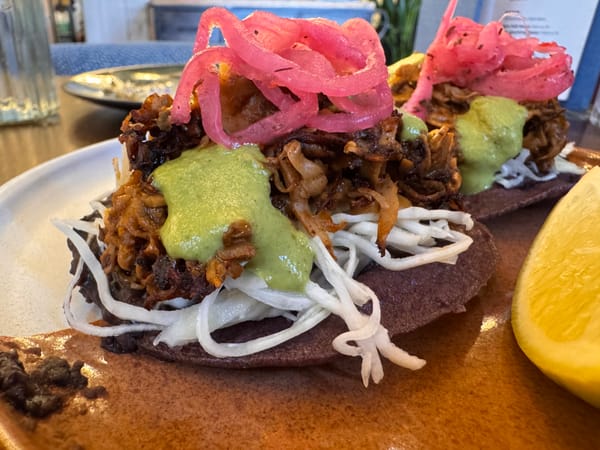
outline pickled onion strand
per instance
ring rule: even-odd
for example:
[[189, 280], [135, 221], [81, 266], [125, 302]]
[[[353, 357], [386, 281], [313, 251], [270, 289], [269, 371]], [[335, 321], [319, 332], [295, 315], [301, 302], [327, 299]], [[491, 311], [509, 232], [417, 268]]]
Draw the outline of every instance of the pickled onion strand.
[[[365, 55], [357, 48], [351, 34], [344, 32], [344, 28], [336, 23], [330, 20], [322, 18], [318, 18], [310, 21], [303, 21], [301, 27], [303, 37], [301, 42], [305, 43], [311, 48], [322, 54], [331, 60], [337, 62], [336, 69], [343, 71], [353, 71], [365, 67], [366, 63]], [[342, 48], [342, 52], [338, 51]]]
[[[216, 27], [220, 29], [229, 47], [236, 49], [236, 53], [247, 63], [266, 73], [272, 73], [274, 78], [283, 85], [305, 91], [317, 93], [321, 92], [327, 95], [351, 95], [373, 86], [381, 80], [381, 76], [387, 77], [387, 69], [385, 65], [377, 64], [381, 58], [367, 57], [367, 64], [351, 75], [344, 75], [323, 79], [288, 59], [261, 46], [255, 36], [254, 32], [245, 27], [244, 23], [230, 12], [223, 8], [215, 7], [205, 11], [201, 18], [194, 52], [198, 52], [208, 48], [209, 30]], [[359, 28], [363, 34], [360, 38], [351, 42], [367, 42], [370, 49], [374, 38], [378, 41], [378, 37], [374, 29], [370, 26]]]
[[[479, 79], [471, 84], [473, 89], [485, 95], [504, 95], [508, 92], [512, 93], [511, 98], [518, 101], [529, 100], [542, 101], [552, 97], [552, 93], [556, 92], [555, 96], [564, 90], [563, 86], [569, 86], [573, 80], [571, 71], [557, 70], [570, 64], [570, 57], [563, 53], [551, 55], [534, 66], [519, 70], [504, 71], [497, 74]], [[522, 89], [525, 83], [531, 83], [545, 87], [543, 89], [531, 90]]]
[[[246, 63], [231, 49], [227, 47], [211, 47], [202, 52], [194, 54], [186, 64], [176, 91], [171, 112], [172, 120], [176, 123], [188, 123], [191, 111], [190, 106], [189, 99], [196, 88], [202, 84], [203, 77], [208, 74], [219, 75], [219, 65], [224, 64], [230, 67], [232, 71], [250, 80], [258, 80], [264, 77], [262, 73]], [[212, 94], [218, 93], [213, 90]], [[215, 101], [219, 98], [215, 96]]]
[[[337, 72], [332, 61], [325, 56], [302, 44], [297, 44], [292, 48], [288, 49], [281, 53], [285, 58], [301, 67], [309, 67], [312, 74], [317, 77], [324, 79], [328, 79], [336, 77]], [[308, 90], [312, 92], [312, 88]]]
[[237, 132], [233, 135], [235, 142], [262, 144], [267, 143], [275, 137], [283, 136], [301, 127], [306, 124], [310, 117], [318, 112], [318, 102], [317, 97], [313, 94], [309, 94], [303, 93], [299, 100], [286, 109], [275, 113], [252, 124], [245, 129]]
[[203, 127], [208, 136], [214, 141], [218, 142], [230, 148], [234, 148], [237, 144], [224, 130], [222, 115], [222, 108], [220, 100], [220, 81], [217, 74], [210, 74], [206, 73], [201, 88], [197, 90], [198, 101], [202, 108], [202, 113], [201, 117]]
[[250, 31], [243, 22], [232, 13], [224, 8], [214, 7], [206, 10], [202, 15], [198, 26], [198, 30], [193, 52], [197, 53], [208, 49], [211, 30], [215, 28], [219, 28], [229, 48], [236, 48], [236, 53], [242, 59], [265, 73], [269, 73], [273, 71], [279, 71], [302, 70], [297, 65], [264, 47], [255, 37], [255, 32], [260, 32], [257, 26], [253, 27], [254, 32]]
[[350, 37], [352, 44], [352, 46], [358, 49], [367, 56], [366, 67], [371, 65], [378, 66], [382, 65], [387, 69], [385, 62], [386, 59], [384, 50], [380, 42], [379, 37], [373, 30], [370, 24], [363, 20], [355, 18], [347, 21], [341, 27], [346, 31]]
[[[304, 125], [332, 132], [349, 132], [372, 127], [392, 112], [393, 100], [387, 82], [387, 70], [384, 53], [374, 28], [364, 19], [352, 19], [341, 25], [325, 19], [283, 19], [266, 12], [255, 13], [241, 20], [225, 9], [216, 7], [207, 9], [200, 19], [194, 47], [194, 54], [185, 67], [171, 108], [171, 121], [175, 124], [186, 124], [191, 118], [191, 97], [195, 92], [201, 113], [204, 130], [213, 141], [232, 148], [245, 143], [263, 144]], [[229, 72], [243, 77], [253, 82], [267, 100], [277, 107], [278, 111], [230, 135], [223, 128], [222, 109], [220, 103], [220, 75], [223, 63]], [[221, 30], [227, 46], [212, 47], [208, 44], [214, 28]], [[320, 112], [318, 95], [326, 95], [337, 109]]]
[[290, 47], [296, 42], [301, 39], [301, 24], [294, 20], [281, 17], [262, 11], [255, 11], [243, 20], [244, 25], [252, 32], [259, 44], [269, 49], [274, 52], [279, 53], [285, 49]]
[[[415, 90], [407, 102], [403, 106], [403, 110], [422, 119], [426, 119], [426, 110], [423, 104], [431, 98], [433, 92], [434, 76], [434, 69], [432, 56], [428, 52], [423, 61], [421, 70]], [[449, 28], [451, 19], [454, 14], [457, 4], [457, 0], [450, 0], [450, 1], [444, 13], [432, 44], [440, 41]]]
[[381, 103], [386, 103], [388, 99], [387, 96], [392, 94], [391, 93], [387, 86], [387, 83], [383, 83], [365, 92], [354, 96], [344, 97], [329, 97], [334, 106], [341, 110], [351, 113], [359, 113], [364, 111], [364, 108], [371, 108], [375, 106], [382, 106]]
[[322, 114], [313, 117], [308, 120], [306, 124], [307, 126], [319, 129], [327, 132], [338, 133], [351, 132], [355, 130], [369, 128], [373, 126], [389, 115], [387, 110], [380, 109], [380, 110], [365, 114], [345, 113], [345, 112], [334, 114]]
[[[227, 134], [223, 128], [222, 111], [220, 100], [220, 84], [217, 63], [227, 63], [230, 67], [232, 72], [238, 72], [250, 79], [257, 76], [255, 70], [239, 59], [230, 49], [220, 47], [209, 49], [205, 52], [196, 54], [186, 66], [190, 72], [203, 72], [203, 80], [201, 84], [196, 86], [189, 77], [180, 83], [173, 105], [171, 114], [174, 119], [178, 117], [184, 123], [189, 120], [190, 109], [181, 104], [184, 99], [189, 97], [186, 92], [190, 94], [195, 90], [198, 97], [198, 101], [202, 108], [202, 121], [204, 129], [209, 136], [215, 141], [232, 148], [242, 143], [263, 143], [276, 136], [280, 136], [302, 126], [310, 116], [316, 114], [318, 110], [318, 101], [315, 94], [299, 93], [300, 100], [294, 102], [291, 98], [283, 102], [283, 92], [275, 97], [275, 91], [271, 91], [269, 97], [277, 102], [281, 111], [265, 118], [236, 133], [235, 138]], [[258, 86], [267, 86], [269, 83], [263, 82]]]
[[501, 22], [491, 22], [485, 25], [479, 24], [465, 17], [452, 18], [457, 2], [452, 0], [447, 8], [435, 37], [426, 54], [415, 90], [403, 109], [422, 118], [426, 117], [426, 104], [431, 98], [434, 84], [450, 82], [459, 87], [468, 88], [483, 95], [493, 95], [505, 97], [520, 101], [544, 101], [555, 97], [572, 85], [574, 78], [571, 68], [572, 58], [566, 53], [566, 49], [553, 42], [541, 42], [536, 38], [515, 38], [505, 31]]
[[343, 112], [335, 114], [320, 114], [309, 119], [306, 125], [329, 132], [351, 132], [358, 129], [362, 129], [371, 127], [390, 115], [391, 111], [389, 107], [388, 96], [391, 97], [391, 93], [387, 87], [387, 82], [377, 88], [375, 99], [371, 104], [362, 108], [362, 112], [358, 113], [359, 109], [356, 104], [349, 99], [336, 99], [337, 105], [341, 104], [346, 107], [351, 111], [358, 111], [356, 112]]
[[266, 81], [260, 80], [255, 80], [254, 83], [256, 87], [260, 90], [264, 97], [268, 100], [280, 110], [286, 109], [290, 107], [295, 102], [291, 95], [286, 93], [282, 91], [280, 87], [274, 86], [270, 83]]

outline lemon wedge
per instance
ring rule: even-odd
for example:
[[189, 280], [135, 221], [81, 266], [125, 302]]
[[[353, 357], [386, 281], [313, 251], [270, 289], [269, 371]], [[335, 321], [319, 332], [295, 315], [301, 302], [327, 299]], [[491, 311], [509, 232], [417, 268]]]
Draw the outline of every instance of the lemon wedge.
[[404, 58], [403, 58], [388, 66], [388, 75], [391, 76], [396, 73], [396, 72], [401, 66], [414, 65], [419, 65], [423, 62], [425, 55], [424, 53], [416, 52]]
[[512, 326], [517, 342], [527, 357], [549, 377], [573, 393], [596, 407], [600, 407], [600, 167], [596, 167], [583, 176], [567, 195], [562, 198], [551, 212], [534, 241], [518, 277], [512, 305]]

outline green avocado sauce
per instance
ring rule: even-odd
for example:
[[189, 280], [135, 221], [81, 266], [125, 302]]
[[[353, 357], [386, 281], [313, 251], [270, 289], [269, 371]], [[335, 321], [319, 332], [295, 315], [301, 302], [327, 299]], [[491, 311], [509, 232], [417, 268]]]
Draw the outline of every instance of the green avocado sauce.
[[289, 219], [271, 204], [269, 174], [263, 165], [264, 158], [258, 147], [249, 145], [230, 150], [217, 145], [204, 148], [188, 150], [178, 158], [165, 163], [153, 171], [153, 183], [165, 197], [168, 209], [168, 216], [160, 231], [160, 237], [170, 257], [208, 262], [222, 246], [222, 236], [232, 222], [245, 219], [252, 227], [252, 241], [256, 249], [256, 256], [244, 267], [264, 280], [273, 289], [303, 292], [314, 261], [307, 235], [295, 228]]
[[408, 113], [402, 111], [402, 121], [403, 127], [401, 133], [401, 140], [411, 141], [415, 140], [428, 132], [427, 124], [422, 120], [418, 117]]
[[466, 194], [472, 194], [482, 191], [491, 187], [494, 181], [494, 173], [498, 171], [503, 163], [517, 155], [522, 150], [523, 129], [527, 116], [527, 109], [511, 99], [492, 96], [482, 96], [474, 99], [467, 113], [457, 116], [456, 123], [456, 128], [463, 159], [460, 164], [460, 170], [463, 180], [461, 191]]

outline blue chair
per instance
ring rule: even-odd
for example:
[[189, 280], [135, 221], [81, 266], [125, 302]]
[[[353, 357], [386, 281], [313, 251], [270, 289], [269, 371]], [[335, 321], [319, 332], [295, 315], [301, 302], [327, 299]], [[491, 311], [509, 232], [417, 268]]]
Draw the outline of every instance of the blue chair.
[[56, 75], [72, 75], [84, 72], [105, 68], [144, 64], [183, 64], [191, 57], [193, 42], [150, 41], [136, 42], [103, 44], [87, 43], [59, 43], [51, 44], [51, 55]]

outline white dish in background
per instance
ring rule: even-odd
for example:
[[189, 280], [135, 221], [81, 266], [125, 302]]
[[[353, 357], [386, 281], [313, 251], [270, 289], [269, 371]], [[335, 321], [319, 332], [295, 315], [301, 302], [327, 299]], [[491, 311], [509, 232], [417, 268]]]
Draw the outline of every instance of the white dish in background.
[[109, 68], [86, 72], [72, 76], [63, 86], [64, 91], [71, 95], [102, 105], [123, 109], [128, 111], [139, 108], [146, 98], [153, 93], [174, 95], [184, 65], [170, 64], [160, 64], [158, 65], [139, 65]]
[[67, 326], [62, 311], [62, 304], [70, 277], [69, 272], [71, 256], [66, 244], [66, 238], [50, 223], [53, 218], [79, 218], [91, 212], [89, 201], [114, 188], [114, 175], [111, 162], [113, 158], [121, 155], [121, 145], [115, 138], [79, 150], [47, 162], [28, 171], [0, 186], [0, 312], [0, 336], [22, 336], [62, 329]]

